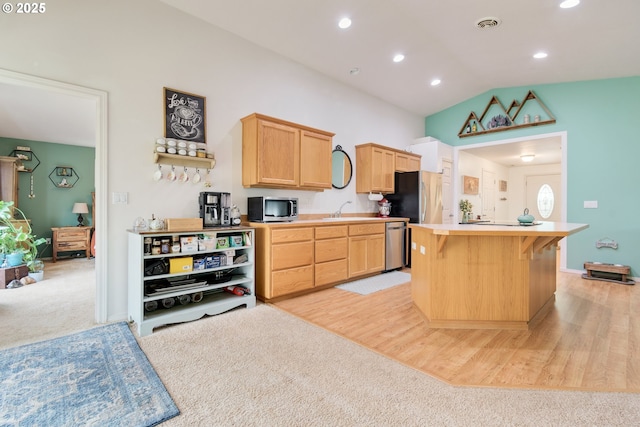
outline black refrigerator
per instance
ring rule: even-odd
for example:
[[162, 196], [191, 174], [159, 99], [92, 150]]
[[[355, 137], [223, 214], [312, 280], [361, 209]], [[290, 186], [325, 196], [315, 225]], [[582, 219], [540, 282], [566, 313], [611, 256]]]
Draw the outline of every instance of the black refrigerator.
[[[410, 223], [421, 223], [438, 224], [442, 223], [442, 174], [424, 171], [414, 171], [410, 172], [395, 172], [394, 193], [385, 195], [386, 199], [391, 203], [390, 216], [408, 218]], [[411, 248], [407, 247], [407, 266], [411, 266]], [[411, 232], [408, 228], [406, 241], [411, 245]]]
[[438, 224], [442, 223], [442, 174], [424, 171], [415, 171], [411, 172], [395, 172], [394, 194], [384, 195], [391, 204], [391, 208], [390, 212], [392, 217], [405, 217], [410, 219], [409, 223], [423, 223]]

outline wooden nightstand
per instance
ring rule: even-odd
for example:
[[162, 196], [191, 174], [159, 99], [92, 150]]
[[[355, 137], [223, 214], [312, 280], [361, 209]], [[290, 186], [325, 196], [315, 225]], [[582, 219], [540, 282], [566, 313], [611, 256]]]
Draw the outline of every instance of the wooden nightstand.
[[90, 235], [92, 227], [86, 226], [71, 226], [67, 227], [55, 227], [51, 228], [53, 235], [53, 262], [56, 262], [59, 252], [80, 251], [85, 251], [86, 258], [90, 258]]

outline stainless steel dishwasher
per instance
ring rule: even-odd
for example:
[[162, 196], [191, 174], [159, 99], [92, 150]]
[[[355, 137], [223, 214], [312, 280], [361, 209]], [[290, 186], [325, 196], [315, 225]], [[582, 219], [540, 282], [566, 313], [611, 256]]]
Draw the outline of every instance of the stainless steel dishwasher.
[[399, 222], [386, 222], [385, 265], [385, 271], [397, 269], [404, 267], [405, 263], [405, 249], [406, 223], [398, 221]]

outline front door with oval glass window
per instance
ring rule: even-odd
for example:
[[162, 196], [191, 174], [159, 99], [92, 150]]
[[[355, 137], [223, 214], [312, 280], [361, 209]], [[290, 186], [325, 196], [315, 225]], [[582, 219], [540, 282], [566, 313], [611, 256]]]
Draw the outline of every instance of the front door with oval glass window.
[[557, 174], [551, 175], [534, 175], [526, 177], [526, 206], [537, 221], [548, 221], [561, 222], [561, 202], [562, 198], [561, 191], [561, 175]]

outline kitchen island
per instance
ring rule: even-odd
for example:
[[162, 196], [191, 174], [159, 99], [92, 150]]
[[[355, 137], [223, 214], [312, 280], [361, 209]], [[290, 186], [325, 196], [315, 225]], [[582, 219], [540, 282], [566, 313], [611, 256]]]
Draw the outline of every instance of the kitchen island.
[[411, 290], [413, 302], [424, 316], [430, 327], [440, 328], [528, 329], [552, 307], [555, 300], [556, 280], [556, 256], [558, 242], [565, 237], [587, 228], [588, 224], [542, 222], [531, 226], [486, 224], [409, 224], [411, 231], [412, 281]]

